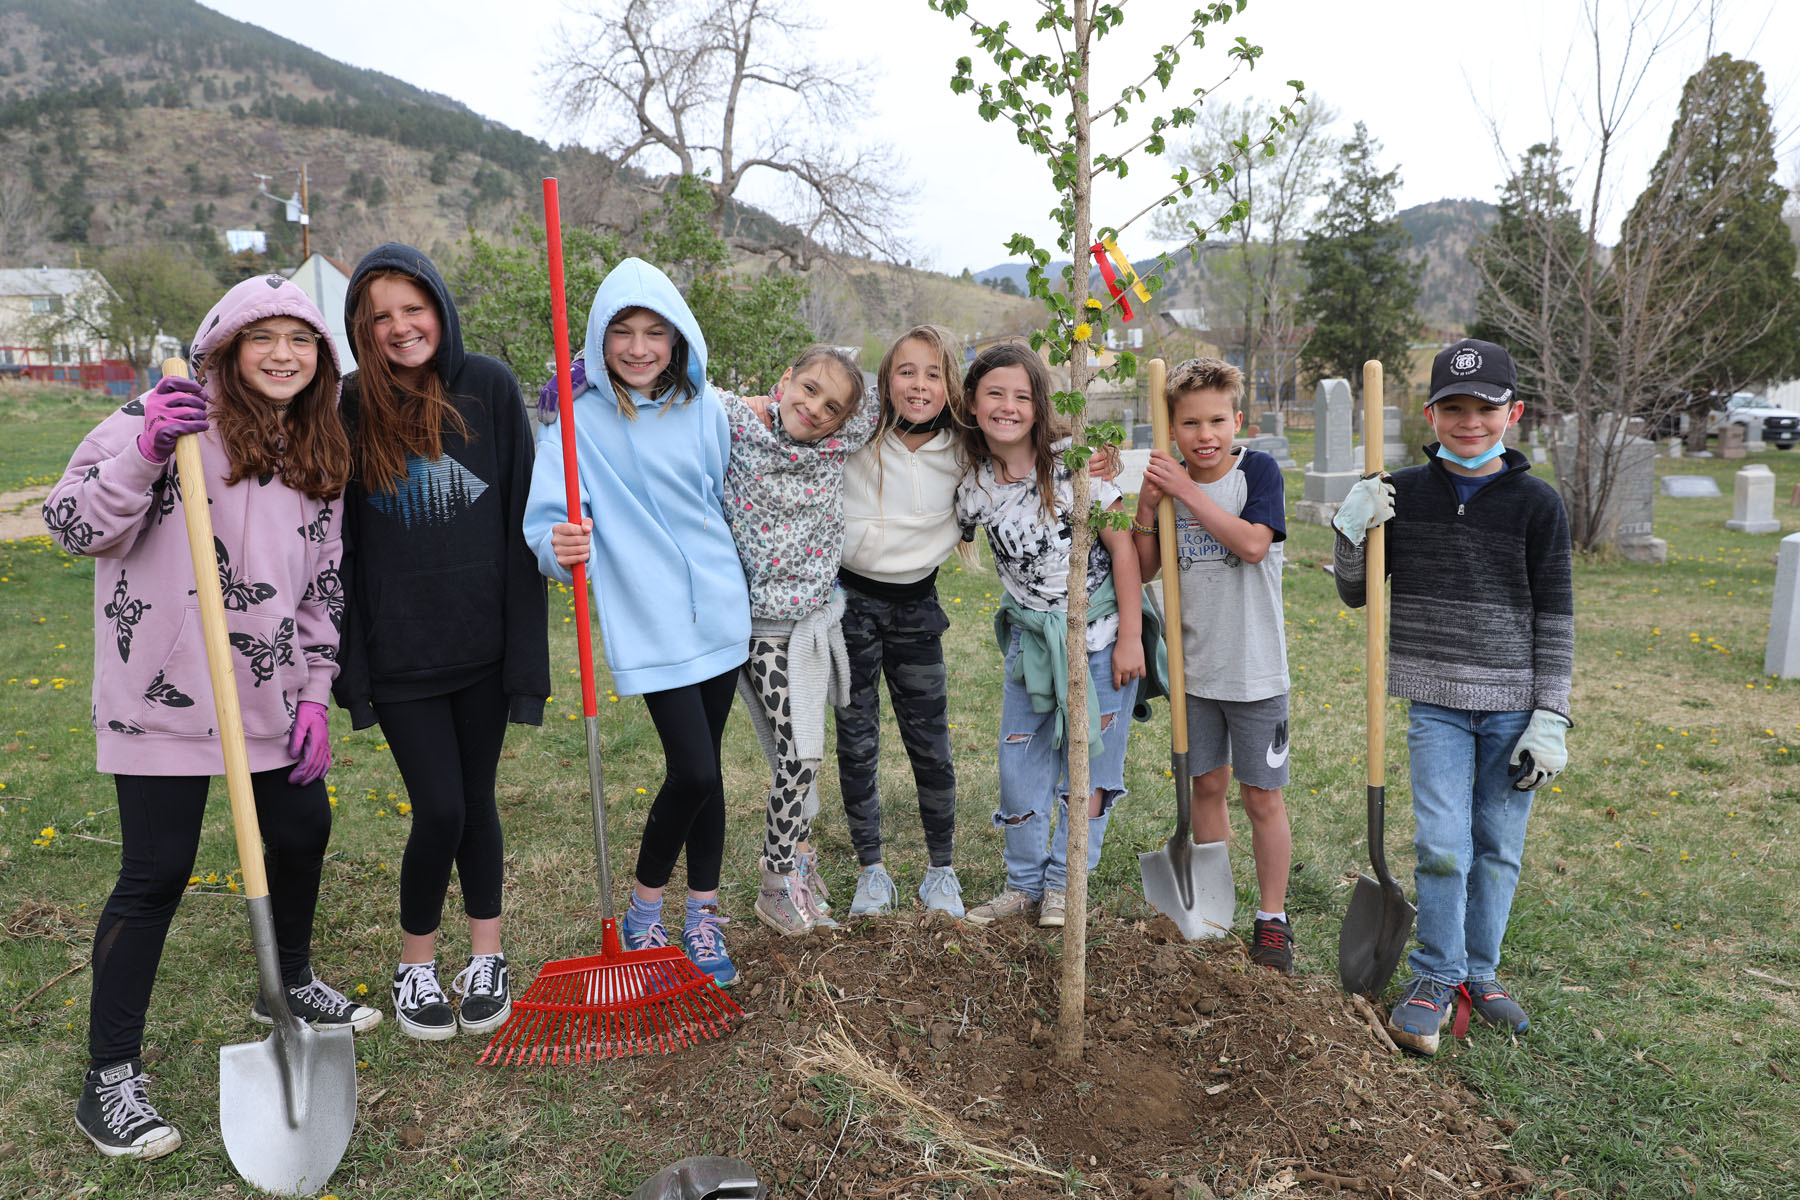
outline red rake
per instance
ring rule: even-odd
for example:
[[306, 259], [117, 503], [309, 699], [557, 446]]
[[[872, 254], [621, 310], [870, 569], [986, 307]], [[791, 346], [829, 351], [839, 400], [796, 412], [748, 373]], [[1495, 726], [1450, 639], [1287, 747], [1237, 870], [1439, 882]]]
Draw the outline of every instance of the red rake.
[[[572, 568], [596, 859], [603, 914], [602, 951], [598, 955], [547, 962], [479, 1057], [481, 1064], [525, 1064], [582, 1062], [647, 1053], [668, 1053], [701, 1040], [721, 1037], [743, 1013], [739, 1007], [677, 947], [667, 945], [626, 952], [623, 948], [611, 893], [589, 603], [584, 563]], [[563, 459], [570, 523], [581, 521], [557, 179], [543, 180]]]

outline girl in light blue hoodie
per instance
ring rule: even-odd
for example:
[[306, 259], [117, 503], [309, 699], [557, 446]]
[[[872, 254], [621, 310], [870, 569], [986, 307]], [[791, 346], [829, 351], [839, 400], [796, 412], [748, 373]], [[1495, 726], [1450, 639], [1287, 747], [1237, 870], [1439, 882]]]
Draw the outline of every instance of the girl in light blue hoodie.
[[523, 531], [545, 575], [568, 584], [574, 563], [586, 561], [613, 685], [619, 694], [642, 694], [665, 751], [666, 773], [647, 818], [623, 933], [627, 950], [667, 944], [661, 896], [685, 850], [689, 890], [681, 944], [691, 959], [726, 987], [738, 977], [724, 946], [718, 900], [726, 821], [720, 750], [740, 668], [749, 656], [750, 606], [747, 585], [722, 504], [731, 433], [722, 400], [706, 381], [707, 345], [690, 309], [666, 274], [634, 257], [611, 270], [596, 293], [586, 329], [585, 360], [606, 367], [575, 399], [574, 414], [582, 511], [579, 523], [568, 522], [560, 426], [541, 429]]

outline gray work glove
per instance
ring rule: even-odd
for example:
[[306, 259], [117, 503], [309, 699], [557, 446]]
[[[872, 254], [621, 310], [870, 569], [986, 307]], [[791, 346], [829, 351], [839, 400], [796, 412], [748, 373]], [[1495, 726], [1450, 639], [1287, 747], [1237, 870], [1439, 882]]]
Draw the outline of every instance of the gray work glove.
[[1522, 791], [1534, 791], [1552, 782], [1567, 765], [1565, 734], [1571, 723], [1568, 719], [1549, 710], [1535, 709], [1525, 730], [1513, 748], [1509, 761], [1514, 770], [1514, 789]]
[[1395, 489], [1391, 479], [1385, 474], [1373, 474], [1360, 480], [1352, 486], [1333, 519], [1332, 525], [1355, 545], [1362, 546], [1368, 529], [1382, 524], [1393, 518]]

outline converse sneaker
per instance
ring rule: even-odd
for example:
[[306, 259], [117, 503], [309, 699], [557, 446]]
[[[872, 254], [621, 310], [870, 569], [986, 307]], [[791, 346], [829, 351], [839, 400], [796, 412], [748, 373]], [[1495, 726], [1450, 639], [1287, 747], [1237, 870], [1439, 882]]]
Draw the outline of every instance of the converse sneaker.
[[798, 869], [808, 888], [812, 901], [812, 907], [821, 913], [829, 913], [831, 909], [829, 888], [819, 869], [819, 856], [817, 850], [810, 850], [798, 856]]
[[125, 1157], [148, 1160], [166, 1155], [179, 1147], [182, 1140], [178, 1131], [164, 1121], [145, 1096], [149, 1077], [143, 1073], [141, 1060], [135, 1058], [87, 1072], [75, 1115], [77, 1126], [107, 1157]]
[[392, 986], [393, 1003], [397, 1021], [404, 1035], [423, 1041], [445, 1040], [454, 1037], [458, 1027], [456, 1017], [438, 979], [435, 963], [403, 964], [396, 970]]
[[898, 900], [898, 893], [894, 882], [880, 862], [860, 869], [855, 893], [850, 908], [850, 916], [884, 915], [892, 912]]
[[461, 999], [457, 1015], [458, 1029], [465, 1034], [485, 1034], [503, 1025], [510, 1015], [512, 1007], [509, 985], [509, 972], [504, 954], [472, 955], [467, 966], [453, 980], [453, 990]]
[[1285, 975], [1293, 974], [1293, 940], [1289, 922], [1279, 918], [1255, 920], [1250, 958], [1253, 963]]
[[801, 936], [811, 931], [813, 923], [805, 909], [797, 873], [785, 874], [771, 871], [765, 867], [762, 872], [762, 883], [754, 908], [757, 919], [781, 936]]
[[1006, 917], [1029, 914], [1038, 908], [1039, 900], [1024, 893], [1007, 888], [990, 900], [966, 912], [965, 919], [974, 924], [984, 926]]
[[918, 890], [918, 896], [928, 910], [941, 912], [955, 919], [962, 919], [965, 914], [959, 881], [953, 866], [928, 867]]
[[1038, 925], [1044, 928], [1060, 928], [1066, 924], [1066, 888], [1046, 888], [1040, 907]]
[[738, 973], [726, 950], [722, 935], [722, 928], [730, 919], [719, 914], [716, 904], [708, 904], [701, 907], [701, 915], [697, 923], [683, 933], [683, 948], [689, 959], [702, 971], [712, 975], [715, 983], [722, 988], [733, 986], [738, 980]]
[[[346, 1025], [359, 1033], [368, 1031], [381, 1023], [382, 1015], [378, 1009], [354, 1002], [316, 977], [308, 967], [306, 983], [286, 989], [287, 1003], [292, 1014], [316, 1030]], [[253, 1004], [250, 1017], [263, 1024], [273, 1026], [274, 1022], [259, 992]]]
[[801, 857], [795, 877], [794, 895], [814, 929], [827, 931], [841, 929], [843, 925], [831, 918], [821, 903], [817, 889], [823, 885], [823, 880], [816, 873], [816, 856], [812, 867], [807, 867], [806, 858]]
[[1385, 1028], [1398, 1045], [1426, 1056], [1434, 1055], [1438, 1049], [1442, 1025], [1451, 1018], [1456, 987], [1428, 978], [1415, 976], [1407, 985], [1399, 1001], [1391, 1011]]
[[1469, 981], [1465, 984], [1474, 1014], [1485, 1023], [1507, 1029], [1516, 1034], [1529, 1030], [1529, 1020], [1524, 1010], [1495, 978], [1481, 981]]

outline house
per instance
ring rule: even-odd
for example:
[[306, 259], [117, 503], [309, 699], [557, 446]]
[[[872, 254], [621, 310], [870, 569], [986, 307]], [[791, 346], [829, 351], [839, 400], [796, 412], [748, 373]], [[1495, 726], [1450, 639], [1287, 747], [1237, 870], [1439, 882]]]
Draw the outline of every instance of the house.
[[313, 253], [290, 274], [289, 278], [308, 295], [326, 318], [331, 336], [335, 341], [344, 375], [357, 369], [344, 321], [344, 316], [349, 287], [349, 273], [339, 264], [321, 253]]
[[48, 340], [43, 335], [44, 326], [73, 305], [111, 296], [111, 289], [99, 271], [89, 269], [41, 268], [0, 268], [0, 378], [22, 376], [49, 382], [62, 382], [123, 397], [133, 394], [134, 373], [129, 363], [117, 354], [117, 349], [90, 332], [68, 327]]

